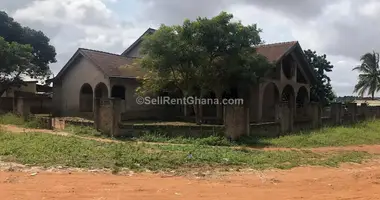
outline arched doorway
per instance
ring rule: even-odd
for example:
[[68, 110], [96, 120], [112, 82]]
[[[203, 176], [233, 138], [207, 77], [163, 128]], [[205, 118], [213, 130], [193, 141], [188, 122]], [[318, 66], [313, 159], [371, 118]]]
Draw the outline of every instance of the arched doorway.
[[295, 102], [294, 95], [294, 90], [292, 86], [290, 85], [286, 85], [283, 90], [282, 92], [281, 99], [282, 102], [287, 104], [288, 108], [294, 108], [295, 103], [294, 100]]
[[114, 98], [118, 98], [123, 100], [127, 99], [126, 98], [125, 94], [126, 90], [124, 86], [116, 85], [112, 87], [111, 93], [111, 97]]
[[93, 90], [91, 86], [87, 83], [83, 84], [80, 90], [79, 108], [80, 112], [92, 112], [93, 110]]
[[272, 82], [270, 83], [268, 83], [265, 87], [262, 99], [262, 121], [272, 122], [275, 121], [276, 117], [276, 104], [279, 103], [279, 91], [277, 87], [277, 85]]
[[306, 87], [303, 86], [298, 90], [296, 100], [296, 110], [297, 118], [302, 117], [306, 117], [307, 115], [307, 106], [310, 100], [309, 99], [308, 89], [307, 91]]
[[97, 84], [97, 86], [95, 88], [95, 97], [98, 98], [102, 99], [107, 98], [108, 98], [108, 88], [105, 84], [101, 82], [102, 83]]

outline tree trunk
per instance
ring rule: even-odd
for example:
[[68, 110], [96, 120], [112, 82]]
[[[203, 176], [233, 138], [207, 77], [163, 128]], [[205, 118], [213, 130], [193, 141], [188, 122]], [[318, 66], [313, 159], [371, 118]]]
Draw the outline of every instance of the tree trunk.
[[184, 106], [183, 104], [184, 112], [184, 117], [187, 117], [188, 115], [188, 108], [186, 104]]
[[219, 104], [216, 105], [216, 116], [218, 121], [221, 120], [222, 122], [223, 114], [223, 105], [221, 105], [222, 99], [222, 92], [218, 91], [215, 91], [215, 94], [217, 99], [219, 103]]
[[194, 111], [195, 115], [195, 122], [197, 125], [201, 125], [202, 123], [202, 115], [201, 117], [202, 110], [201, 105], [195, 104], [193, 104]]
[[375, 92], [373, 90], [372, 95], [372, 100], [376, 99], [375, 98]]

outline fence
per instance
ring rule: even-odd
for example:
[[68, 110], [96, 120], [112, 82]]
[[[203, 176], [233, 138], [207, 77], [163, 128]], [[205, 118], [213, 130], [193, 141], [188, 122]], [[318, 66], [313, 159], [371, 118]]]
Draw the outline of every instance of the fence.
[[[272, 122], [249, 124], [249, 109], [241, 106], [230, 106], [225, 108], [225, 114], [224, 125], [211, 125], [201, 126], [197, 125], [187, 126], [163, 125], [135, 125], [137, 124], [128, 125], [122, 124], [122, 115], [120, 111], [121, 102], [117, 99], [108, 99], [110, 100], [97, 101], [95, 105], [95, 119], [94, 123], [71, 122], [54, 118], [46, 118], [51, 121], [44, 123], [53, 128], [64, 128], [65, 124], [83, 125], [92, 126], [99, 130], [112, 136], [136, 136], [144, 132], [164, 132], [170, 135], [203, 136], [208, 135], [223, 134], [234, 139], [244, 135], [274, 137], [289, 134], [300, 131], [315, 129], [325, 126], [336, 126], [353, 124], [365, 120], [380, 118], [380, 106], [376, 106], [372, 107], [365, 104], [358, 106], [354, 103], [344, 105], [339, 103], [333, 103], [327, 112], [320, 108], [318, 104], [314, 103], [308, 104], [307, 115], [302, 119], [296, 119], [294, 111], [285, 105], [280, 105], [276, 106], [276, 120]], [[23, 111], [25, 110], [23, 105], [27, 100], [20, 98], [17, 102], [17, 109]]]
[[[4, 97], [0, 98], [0, 111], [5, 112], [14, 112], [12, 111], [20, 112], [20, 106], [25, 107], [26, 107], [25, 113], [26, 111], [27, 113], [25, 114], [50, 114], [52, 109], [52, 98], [43, 96], [36, 96], [32, 97], [20, 97], [16, 98], [10, 97]], [[22, 104], [23, 105], [18, 105], [18, 104]]]

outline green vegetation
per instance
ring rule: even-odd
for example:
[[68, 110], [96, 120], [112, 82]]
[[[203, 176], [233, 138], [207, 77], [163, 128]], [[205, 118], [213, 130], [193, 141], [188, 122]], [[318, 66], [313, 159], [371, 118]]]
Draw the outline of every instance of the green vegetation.
[[19, 126], [26, 128], [35, 128], [35, 129], [43, 127], [41, 121], [38, 120], [38, 118], [30, 118], [26, 120], [25, 120], [19, 116], [11, 113], [6, 113], [8, 114], [0, 115], [0, 124], [14, 125]]
[[166, 143], [189, 144], [209, 145], [216, 146], [235, 146], [268, 147], [278, 147], [303, 148], [333, 146], [361, 145], [366, 144], [380, 144], [380, 121], [369, 121], [356, 124], [357, 125], [349, 126], [327, 127], [319, 130], [303, 132], [296, 134], [284, 136], [277, 138], [268, 138], [247, 136], [241, 138], [235, 142], [229, 142], [226, 138], [217, 136], [211, 136], [200, 138], [184, 137], [180, 136], [176, 137], [170, 137], [162, 132], [142, 133], [141, 135], [133, 140], [141, 141]]
[[50, 43], [50, 39], [41, 31], [35, 30], [28, 27], [24, 27], [17, 22], [6, 13], [7, 12], [0, 11], [0, 78], [0, 96], [11, 87], [16, 86], [20, 86], [24, 84], [23, 78], [28, 77], [35, 79], [44, 79], [51, 74], [49, 67], [49, 64], [56, 62], [55, 56], [56, 56], [55, 48]]
[[324, 55], [319, 55], [314, 51], [313, 51], [309, 49], [304, 51], [305, 57], [309, 64], [309, 66], [313, 68], [315, 72], [316, 78], [317, 79], [315, 84], [311, 86], [311, 100], [314, 101], [320, 102], [325, 106], [331, 103], [336, 97], [333, 91], [330, 78], [326, 73], [331, 72], [334, 66], [327, 60], [327, 57], [324, 53]]
[[[170, 136], [163, 131], [147, 132], [141, 132], [140, 136], [132, 138], [127, 138], [127, 140], [149, 142], [180, 144], [205, 145], [218, 146], [239, 146], [262, 147], [276, 147], [299, 148], [325, 147], [330, 146], [339, 146], [373, 144], [380, 144], [380, 121], [367, 121], [369, 122], [364, 122], [351, 126], [327, 127], [319, 130], [303, 132], [296, 134], [284, 136], [277, 138], [269, 138], [246, 136], [235, 142], [228, 141], [225, 137], [215, 136], [197, 137], [199, 138], [180, 136]], [[92, 128], [88, 127], [68, 126], [67, 131], [76, 135], [101, 136], [101, 134]], [[120, 140], [124, 140], [121, 137]]]
[[236, 145], [236, 143], [232, 143], [227, 140], [226, 138], [218, 136], [210, 136], [197, 138], [191, 137], [177, 136], [179, 137], [170, 137], [164, 134], [156, 133], [146, 133], [141, 135], [141, 136], [137, 138], [133, 138], [133, 140], [149, 142], [169, 143], [178, 144], [190, 144], [201, 145], [222, 146], [227, 146]]
[[103, 137], [103, 135], [98, 131], [95, 128], [86, 126], [82, 126], [66, 125], [64, 130], [75, 135], [84, 136], [88, 136]]
[[[251, 85], [258, 83], [260, 78], [269, 70], [275, 67], [263, 56], [256, 52], [256, 46], [263, 43], [259, 34], [261, 31], [256, 24], [244, 26], [240, 21], [233, 21], [233, 15], [222, 11], [219, 15], [211, 18], [203, 18], [199, 17], [195, 20], [185, 20], [182, 25], [177, 25], [169, 26], [163, 25], [156, 31], [152, 34], [146, 36], [142, 43], [141, 53], [143, 56], [140, 61], [140, 65], [147, 73], [142, 79], [142, 86], [136, 90], [140, 93], [158, 93], [165, 91], [172, 96], [190, 96], [205, 97], [214, 94], [215, 98], [220, 99], [228, 97], [236, 98], [236, 91], [244, 91], [248, 93]], [[196, 118], [195, 123], [201, 123], [198, 106], [193, 105]], [[217, 115], [221, 120], [222, 107], [217, 105]]]
[[268, 144], [271, 146], [282, 147], [303, 148], [314, 147], [337, 146], [360, 145], [369, 144], [367, 145], [376, 144], [380, 144], [380, 121], [367, 121], [369, 122], [364, 122], [351, 126], [344, 127], [344, 126], [326, 128], [316, 131], [306, 133], [302, 133], [295, 135], [291, 135], [278, 138], [270, 139], [264, 139], [258, 141], [264, 144]]
[[[309, 150], [269, 151], [256, 150], [245, 147], [239, 148], [232, 148], [227, 146], [255, 146], [288, 147], [297, 148], [331, 146], [339, 146], [363, 144], [380, 144], [380, 124], [377, 120], [371, 122], [361, 123], [351, 127], [344, 127], [326, 128], [318, 131], [275, 138], [260, 138], [246, 137], [236, 142], [231, 142], [222, 137], [210, 136], [201, 138], [179, 137], [170, 137], [166, 134], [143, 133], [140, 137], [129, 139], [124, 142], [105, 142], [90, 140], [72, 136], [61, 136], [39, 133], [12, 134], [0, 129], [0, 158], [4, 161], [9, 161], [32, 165], [51, 166], [61, 166], [87, 168], [107, 168], [116, 173], [125, 168], [136, 170], [187, 170], [191, 168], [213, 167], [220, 168], [231, 168], [235, 169], [244, 168], [264, 169], [271, 168], [277, 168], [286, 169], [298, 166], [307, 165], [337, 166], [344, 162], [360, 162], [375, 156], [368, 153], [351, 151], [317, 153]], [[99, 132], [90, 127], [71, 126], [66, 126], [66, 131], [80, 136], [103, 137]], [[26, 122], [16, 115], [8, 114], [0, 116], [0, 124], [12, 124], [29, 128], [35, 121]], [[133, 141], [146, 141], [159, 143], [137, 143]], [[168, 143], [182, 144], [184, 145], [173, 145]]]
[[316, 153], [309, 151], [264, 151], [245, 149], [235, 149], [223, 147], [216, 147], [196, 145], [169, 145], [147, 144], [138, 144], [130, 142], [116, 143], [107, 143], [82, 139], [74, 137], [69, 137], [37, 133], [13, 134], [4, 132], [0, 132], [0, 153], [3, 161], [9, 161], [32, 165], [77, 167], [86, 168], [109, 168], [116, 172], [123, 168], [127, 168], [137, 170], [164, 170], [196, 168], [208, 167], [210, 166], [214, 167], [243, 168], [248, 167], [257, 169], [278, 168], [285, 169], [303, 165], [313, 165], [336, 166], [340, 163], [345, 162], [360, 162], [371, 157], [369, 153], [359, 152]]
[[358, 83], [355, 85], [354, 92], [363, 97], [365, 93], [372, 96], [371, 97], [373, 101], [375, 98], [375, 93], [379, 91], [380, 89], [379, 84], [380, 86], [380, 76], [379, 57], [379, 53], [378, 53], [374, 51], [371, 53], [367, 53], [361, 56], [360, 60], [362, 63], [358, 66], [352, 69], [359, 72], [358, 79]]

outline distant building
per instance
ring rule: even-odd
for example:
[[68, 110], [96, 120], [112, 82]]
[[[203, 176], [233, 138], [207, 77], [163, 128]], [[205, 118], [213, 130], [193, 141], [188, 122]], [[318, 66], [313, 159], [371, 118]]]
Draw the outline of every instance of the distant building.
[[47, 96], [51, 96], [52, 91], [52, 87], [47, 85], [42, 85], [38, 84], [37, 85], [38, 81], [25, 81], [25, 85], [19, 86], [20, 87], [16, 86], [12, 87], [5, 92], [3, 93], [1, 97], [15, 97], [16, 95], [21, 96], [33, 96], [40, 95]]

